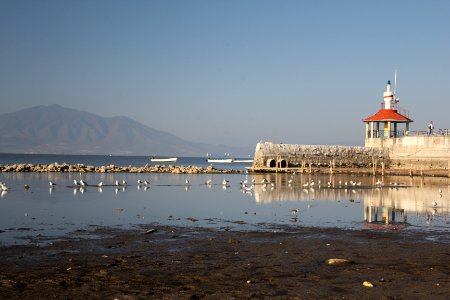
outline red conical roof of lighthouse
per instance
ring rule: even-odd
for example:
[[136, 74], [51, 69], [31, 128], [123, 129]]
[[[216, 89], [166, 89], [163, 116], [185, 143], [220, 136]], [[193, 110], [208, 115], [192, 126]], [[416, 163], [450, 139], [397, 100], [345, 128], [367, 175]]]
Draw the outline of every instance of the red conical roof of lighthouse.
[[397, 102], [394, 102], [394, 94], [390, 88], [390, 81], [387, 81], [387, 88], [385, 93], [384, 91], [384, 102], [385, 100], [384, 108], [382, 108], [375, 114], [369, 117], [364, 119], [363, 122], [384, 122], [388, 121], [395, 122], [412, 122], [414, 121], [399, 113], [396, 109], [392, 109], [392, 106]]
[[403, 115], [398, 113], [397, 110], [391, 109], [380, 109], [377, 113], [363, 120], [363, 122], [380, 121], [385, 121], [406, 122], [412, 122], [412, 120], [407, 117]]

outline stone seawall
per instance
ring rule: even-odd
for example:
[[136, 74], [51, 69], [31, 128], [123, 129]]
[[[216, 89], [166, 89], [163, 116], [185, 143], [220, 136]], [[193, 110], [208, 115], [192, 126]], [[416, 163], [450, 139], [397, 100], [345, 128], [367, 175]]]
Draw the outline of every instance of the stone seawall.
[[310, 145], [284, 144], [274, 144], [270, 142], [262, 142], [257, 144], [252, 169], [261, 171], [280, 168], [366, 168], [383, 167], [389, 165], [389, 154], [387, 150], [382, 148], [354, 147], [346, 146]]
[[162, 173], [185, 174], [219, 173], [241, 173], [244, 171], [238, 170], [219, 170], [210, 165], [206, 168], [194, 166], [176, 166], [152, 165], [154, 166], [146, 165], [141, 167], [133, 166], [117, 166], [113, 165], [105, 166], [92, 166], [81, 164], [60, 164], [54, 163], [52, 164], [10, 164], [0, 165], [0, 172], [36, 172], [40, 173], [47, 172], [67, 172], [86, 173], [90, 172], [103, 173]]
[[400, 138], [378, 139], [374, 138], [366, 140], [366, 146], [371, 147], [376, 147], [388, 149], [389, 153], [390, 163], [389, 167], [397, 169], [424, 170], [432, 171], [437, 169], [450, 171], [450, 136], [446, 135], [423, 135], [419, 136], [405, 136]]

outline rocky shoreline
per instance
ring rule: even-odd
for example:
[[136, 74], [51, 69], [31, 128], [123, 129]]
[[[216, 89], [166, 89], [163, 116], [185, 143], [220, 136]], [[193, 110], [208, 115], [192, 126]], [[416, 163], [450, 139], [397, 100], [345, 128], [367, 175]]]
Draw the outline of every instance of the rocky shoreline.
[[81, 164], [70, 164], [62, 163], [64, 164], [53, 163], [51, 164], [10, 164], [0, 165], [0, 172], [35, 172], [39, 173], [54, 172], [65, 172], [88, 173], [161, 173], [184, 174], [204, 174], [208, 173], [235, 174], [244, 173], [244, 170], [221, 170], [211, 166], [205, 167], [207, 168], [196, 166], [150, 165], [140, 166], [118, 166], [114, 165], [102, 166], [97, 166]]
[[338, 174], [357, 174], [374, 175], [415, 176], [450, 177], [449, 171], [445, 169], [424, 170], [386, 169], [381, 172], [378, 169], [376, 173], [372, 168], [336, 168], [332, 169], [328, 168], [283, 168], [279, 169], [269, 168], [249, 168], [248, 170], [228, 169], [218, 169], [211, 165], [207, 167], [193, 166], [160, 165], [128, 166], [118, 166], [114, 165], [102, 166], [87, 165], [79, 163], [77, 164], [69, 164], [65, 163], [61, 164], [56, 163], [46, 164], [15, 164], [8, 164], [0, 165], [0, 172], [9, 173], [31, 172], [40, 173], [64, 172], [83, 173], [160, 173], [183, 174], [240, 174], [248, 172], [253, 173], [311, 173]]

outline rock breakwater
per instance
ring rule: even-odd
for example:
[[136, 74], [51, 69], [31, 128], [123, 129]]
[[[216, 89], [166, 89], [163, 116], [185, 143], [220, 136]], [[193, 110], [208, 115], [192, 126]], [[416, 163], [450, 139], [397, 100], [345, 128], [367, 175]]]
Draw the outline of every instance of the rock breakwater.
[[10, 164], [0, 165], [0, 172], [35, 172], [39, 173], [50, 172], [66, 172], [89, 173], [162, 173], [185, 174], [196, 174], [217, 173], [226, 174], [243, 173], [243, 170], [223, 170], [217, 169], [212, 166], [205, 167], [193, 166], [152, 165], [138, 166], [117, 166], [113, 165], [103, 166], [98, 166], [79, 164], [70, 164], [62, 163], [64, 164], [53, 163], [51, 164]]

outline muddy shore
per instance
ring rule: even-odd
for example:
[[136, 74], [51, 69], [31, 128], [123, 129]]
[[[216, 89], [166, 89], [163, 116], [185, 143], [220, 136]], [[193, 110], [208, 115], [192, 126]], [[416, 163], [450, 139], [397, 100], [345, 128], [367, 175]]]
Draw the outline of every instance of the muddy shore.
[[[269, 232], [240, 232], [199, 228], [186, 228], [148, 225], [130, 230], [98, 228], [92, 232], [82, 231], [54, 242], [47, 242], [40, 246], [27, 245], [0, 247], [0, 298], [9, 299], [93, 299], [278, 299], [356, 299], [446, 299], [450, 294], [450, 243], [446, 234], [435, 233], [432, 240], [428, 233], [416, 233], [404, 231], [383, 232], [368, 230], [352, 230], [305, 228], [278, 227]], [[334, 265], [326, 264], [330, 258], [344, 258], [350, 262]]]

